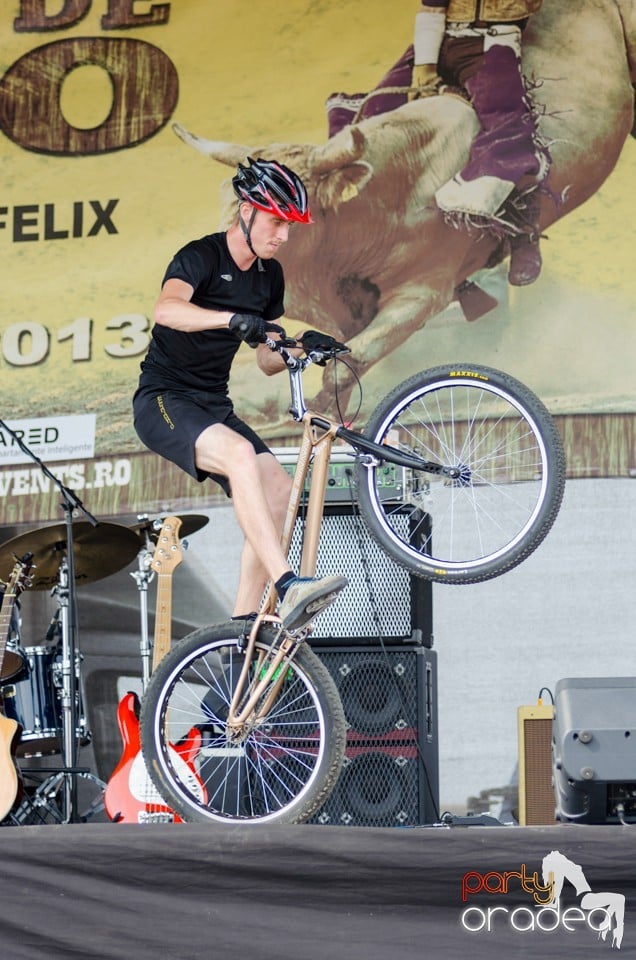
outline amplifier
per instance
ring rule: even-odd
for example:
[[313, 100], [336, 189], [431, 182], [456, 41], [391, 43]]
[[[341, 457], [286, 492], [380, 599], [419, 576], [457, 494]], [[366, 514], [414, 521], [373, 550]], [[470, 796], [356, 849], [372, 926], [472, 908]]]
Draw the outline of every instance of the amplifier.
[[[420, 643], [429, 648], [433, 645], [432, 582], [415, 576], [388, 557], [366, 530], [360, 517], [356, 515], [348, 504], [329, 503], [325, 505], [318, 552], [316, 575], [342, 574], [348, 578], [349, 584], [335, 603], [317, 618], [312, 633], [312, 641], [341, 643], [345, 641], [362, 644], [377, 643], [381, 639], [390, 644]], [[293, 569], [299, 567], [304, 531], [304, 517], [298, 516], [288, 555]], [[408, 538], [412, 520], [412, 510], [406, 506], [402, 511], [392, 509], [394, 525], [401, 528], [404, 537]]]
[[554, 708], [551, 704], [540, 704], [519, 707], [517, 712], [518, 728], [518, 755], [519, 821], [521, 826], [551, 824], [555, 823], [555, 800], [552, 776], [552, 735]]
[[[355, 453], [349, 445], [335, 445], [332, 449], [328, 471], [325, 501], [329, 503], [350, 503], [352, 490], [354, 483], [354, 469]], [[377, 472], [377, 485], [382, 500], [401, 500], [404, 488], [404, 468], [385, 462]], [[293, 475], [296, 466], [299, 447], [272, 448], [271, 450], [287, 472]], [[305, 485], [305, 492], [308, 493], [311, 474], [311, 469]]]
[[598, 824], [636, 821], [636, 677], [576, 677], [561, 679], [556, 683], [553, 731], [553, 771], [558, 821]]
[[[317, 576], [339, 573], [348, 577], [349, 585], [342, 597], [316, 620], [311, 641], [342, 643], [344, 638], [354, 644], [376, 643], [381, 639], [391, 644], [418, 643], [430, 648], [433, 644], [432, 583], [415, 576], [389, 558], [369, 535], [352, 505], [354, 454], [350, 445], [339, 444], [332, 447], [316, 571]], [[404, 468], [385, 463], [378, 476], [383, 504], [392, 510], [394, 522], [408, 539], [410, 533], [412, 507], [400, 505], [404, 487]], [[292, 536], [289, 555], [293, 567], [299, 566], [304, 533], [303, 502]], [[282, 447], [271, 450], [286, 470], [293, 475], [299, 452], [299, 447]]]

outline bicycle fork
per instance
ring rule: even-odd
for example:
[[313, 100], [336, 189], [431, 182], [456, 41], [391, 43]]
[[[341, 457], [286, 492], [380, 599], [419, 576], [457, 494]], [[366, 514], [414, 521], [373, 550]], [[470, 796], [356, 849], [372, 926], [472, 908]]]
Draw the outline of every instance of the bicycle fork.
[[[256, 617], [246, 644], [244, 661], [228, 712], [227, 727], [234, 741], [244, 740], [253, 729], [267, 717], [279, 693], [285, 679], [286, 671], [305, 635], [295, 637], [286, 632], [277, 617], [260, 613]], [[266, 651], [261, 651], [255, 656], [256, 638], [261, 625], [265, 622], [280, 624], [279, 632]], [[249, 681], [249, 674], [254, 665], [257, 679], [243, 703], [244, 692]]]

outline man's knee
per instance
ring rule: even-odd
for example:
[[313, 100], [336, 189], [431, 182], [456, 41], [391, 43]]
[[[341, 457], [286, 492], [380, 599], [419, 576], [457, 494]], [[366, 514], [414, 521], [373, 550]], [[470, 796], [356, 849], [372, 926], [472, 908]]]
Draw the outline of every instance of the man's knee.
[[248, 470], [254, 467], [256, 458], [255, 451], [251, 443], [239, 434], [219, 424], [215, 424], [205, 429], [197, 439], [195, 446], [195, 456], [197, 464], [200, 468], [213, 472], [223, 472], [229, 476], [238, 469]]
[[256, 452], [250, 442], [238, 434], [233, 434], [232, 438], [228, 442], [224, 451], [224, 457], [226, 461], [228, 473], [230, 476], [234, 473], [239, 471], [243, 473], [255, 473], [258, 469]]

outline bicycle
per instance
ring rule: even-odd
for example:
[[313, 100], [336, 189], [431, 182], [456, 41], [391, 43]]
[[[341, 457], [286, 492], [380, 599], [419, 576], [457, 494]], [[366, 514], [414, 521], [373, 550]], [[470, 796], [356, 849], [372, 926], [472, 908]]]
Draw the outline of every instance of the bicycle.
[[[447, 584], [476, 583], [505, 573], [528, 557], [546, 536], [558, 513], [564, 491], [565, 459], [560, 437], [546, 407], [526, 386], [507, 374], [477, 364], [444, 365], [414, 375], [395, 388], [376, 407], [363, 434], [306, 407], [301, 376], [310, 365], [340, 359], [349, 348], [315, 331], [303, 337], [304, 357], [293, 356], [288, 348], [299, 345], [281, 330], [281, 340], [267, 339], [267, 345], [283, 357], [289, 374], [292, 419], [304, 425], [282, 539], [288, 552], [304, 492], [308, 488], [300, 575], [314, 576], [330, 457], [334, 441], [342, 441], [350, 449], [359, 510], [367, 530], [388, 555], [416, 575]], [[338, 778], [344, 758], [346, 723], [338, 692], [328, 671], [306, 641], [311, 629], [288, 634], [275, 614], [276, 594], [270, 583], [255, 622], [242, 625], [235, 621], [201, 628], [178, 642], [153, 673], [144, 695], [140, 722], [144, 761], [159, 792], [185, 822], [295, 823], [307, 820], [323, 805]], [[176, 749], [194, 727], [203, 737], [194, 765], [197, 780]], [[383, 496], [387, 469], [395, 473], [391, 500]]]

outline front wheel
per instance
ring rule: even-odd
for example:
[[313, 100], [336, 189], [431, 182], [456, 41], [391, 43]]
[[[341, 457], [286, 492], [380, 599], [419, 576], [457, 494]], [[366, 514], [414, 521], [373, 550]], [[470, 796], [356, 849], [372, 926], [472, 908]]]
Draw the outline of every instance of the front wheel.
[[[464, 364], [442, 366], [418, 373], [394, 389], [374, 410], [364, 434], [377, 443], [388, 445], [428, 461], [454, 468], [454, 478], [378, 463], [356, 463], [359, 507], [372, 536], [395, 561], [422, 577], [444, 583], [471, 583], [491, 579], [511, 569], [531, 554], [547, 535], [559, 511], [565, 484], [565, 458], [562, 444], [550, 413], [530, 389], [509, 375], [484, 366]], [[394, 471], [394, 483], [387, 483], [387, 473]]]
[[[334, 683], [325, 666], [308, 646], [300, 645], [292, 659], [278, 668], [273, 682], [282, 681], [274, 703], [262, 720], [247, 723], [239, 736], [228, 727], [228, 710], [245, 661], [244, 639], [238, 636], [237, 623], [232, 622], [203, 628], [183, 638], [157, 666], [144, 693], [140, 723], [144, 761], [155, 786], [168, 805], [185, 821], [206, 822], [298, 823], [307, 820], [322, 806], [335, 784], [343, 762], [346, 733], [344, 712]], [[261, 626], [247, 681], [247, 689], [265, 675], [267, 661], [277, 634], [273, 626]]]

